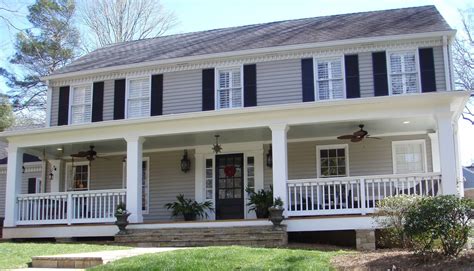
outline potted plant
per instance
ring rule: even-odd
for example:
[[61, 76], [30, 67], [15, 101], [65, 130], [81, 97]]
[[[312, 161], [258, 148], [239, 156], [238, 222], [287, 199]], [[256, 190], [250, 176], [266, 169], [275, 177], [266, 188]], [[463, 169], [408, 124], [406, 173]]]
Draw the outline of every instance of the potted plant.
[[214, 211], [211, 201], [207, 201], [200, 203], [194, 200], [184, 198], [184, 195], [181, 194], [176, 197], [177, 201], [170, 203], [165, 204], [166, 209], [172, 209], [172, 217], [176, 217], [180, 215], [183, 215], [185, 221], [194, 221], [198, 217], [208, 217], [207, 210]]
[[268, 209], [273, 203], [273, 194], [272, 187], [270, 187], [270, 190], [266, 190], [262, 189], [256, 192], [251, 189], [247, 186], [246, 191], [249, 195], [248, 201], [247, 205], [250, 206], [249, 211], [255, 211], [257, 218], [267, 218], [269, 217], [269, 213]]
[[119, 229], [119, 234], [122, 234], [126, 232], [126, 226], [129, 224], [128, 219], [131, 213], [129, 213], [126, 209], [126, 204], [122, 202], [120, 202], [117, 206], [115, 211], [115, 215], [116, 219], [115, 225], [117, 225]]
[[283, 202], [281, 198], [280, 197], [276, 197], [273, 204], [270, 208], [269, 206], [268, 210], [270, 215], [270, 220], [273, 224], [275, 226], [280, 226], [284, 218], [283, 215], [284, 208], [283, 207]]

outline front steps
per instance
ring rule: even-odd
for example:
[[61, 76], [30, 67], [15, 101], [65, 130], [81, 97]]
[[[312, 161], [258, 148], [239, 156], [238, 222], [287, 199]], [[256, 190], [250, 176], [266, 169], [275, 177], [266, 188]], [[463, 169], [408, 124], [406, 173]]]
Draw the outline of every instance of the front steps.
[[240, 245], [262, 247], [279, 247], [286, 246], [288, 241], [286, 226], [279, 227], [267, 226], [235, 226], [233, 227], [213, 227], [179, 228], [151, 229], [137, 229], [127, 230], [127, 234], [119, 234], [115, 236], [115, 242], [119, 245], [129, 245], [141, 247], [186, 247], [209, 246]]

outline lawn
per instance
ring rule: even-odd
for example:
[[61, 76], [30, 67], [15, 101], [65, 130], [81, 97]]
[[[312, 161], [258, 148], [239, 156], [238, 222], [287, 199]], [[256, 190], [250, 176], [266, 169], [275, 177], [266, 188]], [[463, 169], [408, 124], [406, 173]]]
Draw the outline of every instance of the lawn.
[[0, 270], [11, 268], [27, 267], [28, 263], [31, 262], [31, 257], [34, 256], [49, 255], [86, 252], [90, 252], [108, 250], [124, 249], [127, 247], [101, 245], [81, 244], [67, 244], [45, 243], [16, 243], [6, 242], [4, 243], [0, 243], [0, 265]]
[[145, 255], [122, 259], [103, 266], [96, 267], [92, 270], [333, 270], [330, 261], [333, 256], [345, 253], [341, 251], [332, 251], [328, 252], [312, 250], [288, 249], [276, 249], [254, 248], [234, 246], [216, 247], [198, 248], [179, 250]]

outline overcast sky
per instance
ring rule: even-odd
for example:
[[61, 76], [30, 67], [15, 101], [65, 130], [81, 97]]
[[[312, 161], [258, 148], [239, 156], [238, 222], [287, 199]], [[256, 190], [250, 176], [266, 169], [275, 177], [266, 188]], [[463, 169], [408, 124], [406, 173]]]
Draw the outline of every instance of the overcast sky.
[[[180, 23], [168, 34], [180, 33], [234, 26], [283, 20], [346, 13], [426, 5], [435, 5], [444, 17], [453, 28], [459, 29], [459, 23], [458, 9], [464, 9], [468, 7], [474, 7], [474, 2], [470, 0], [359, 0], [328, 0], [324, 1], [318, 0], [161, 0], [162, 4], [168, 9], [174, 12]], [[474, 127], [464, 121], [460, 121], [461, 140], [460, 145], [463, 165], [469, 165], [474, 157]], [[12, 44], [15, 31], [0, 24], [0, 66], [8, 65], [6, 60], [13, 52]], [[33, 0], [0, 0], [0, 4], [4, 3], [9, 7], [19, 10], [17, 17], [12, 17], [19, 27], [27, 27], [26, 23], [21, 18], [26, 16], [26, 6], [34, 2]], [[5, 88], [0, 80], [0, 91], [5, 91]]]

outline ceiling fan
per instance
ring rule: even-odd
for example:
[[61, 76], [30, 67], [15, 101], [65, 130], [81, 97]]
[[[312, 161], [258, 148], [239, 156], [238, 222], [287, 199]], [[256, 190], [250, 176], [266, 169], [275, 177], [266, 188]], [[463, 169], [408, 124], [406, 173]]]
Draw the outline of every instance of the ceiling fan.
[[360, 130], [357, 131], [350, 135], [343, 135], [336, 138], [343, 140], [350, 139], [352, 143], [353, 142], [359, 142], [363, 140], [365, 138], [377, 139], [381, 139], [382, 138], [375, 137], [371, 137], [366, 130], [362, 129], [364, 128], [364, 125], [362, 124], [359, 125]]
[[70, 156], [74, 158], [85, 158], [89, 161], [92, 161], [99, 157], [97, 157], [97, 152], [93, 149], [95, 148], [92, 144], [90, 147], [89, 145], [89, 150], [85, 151], [80, 151], [77, 153], [71, 154]]

